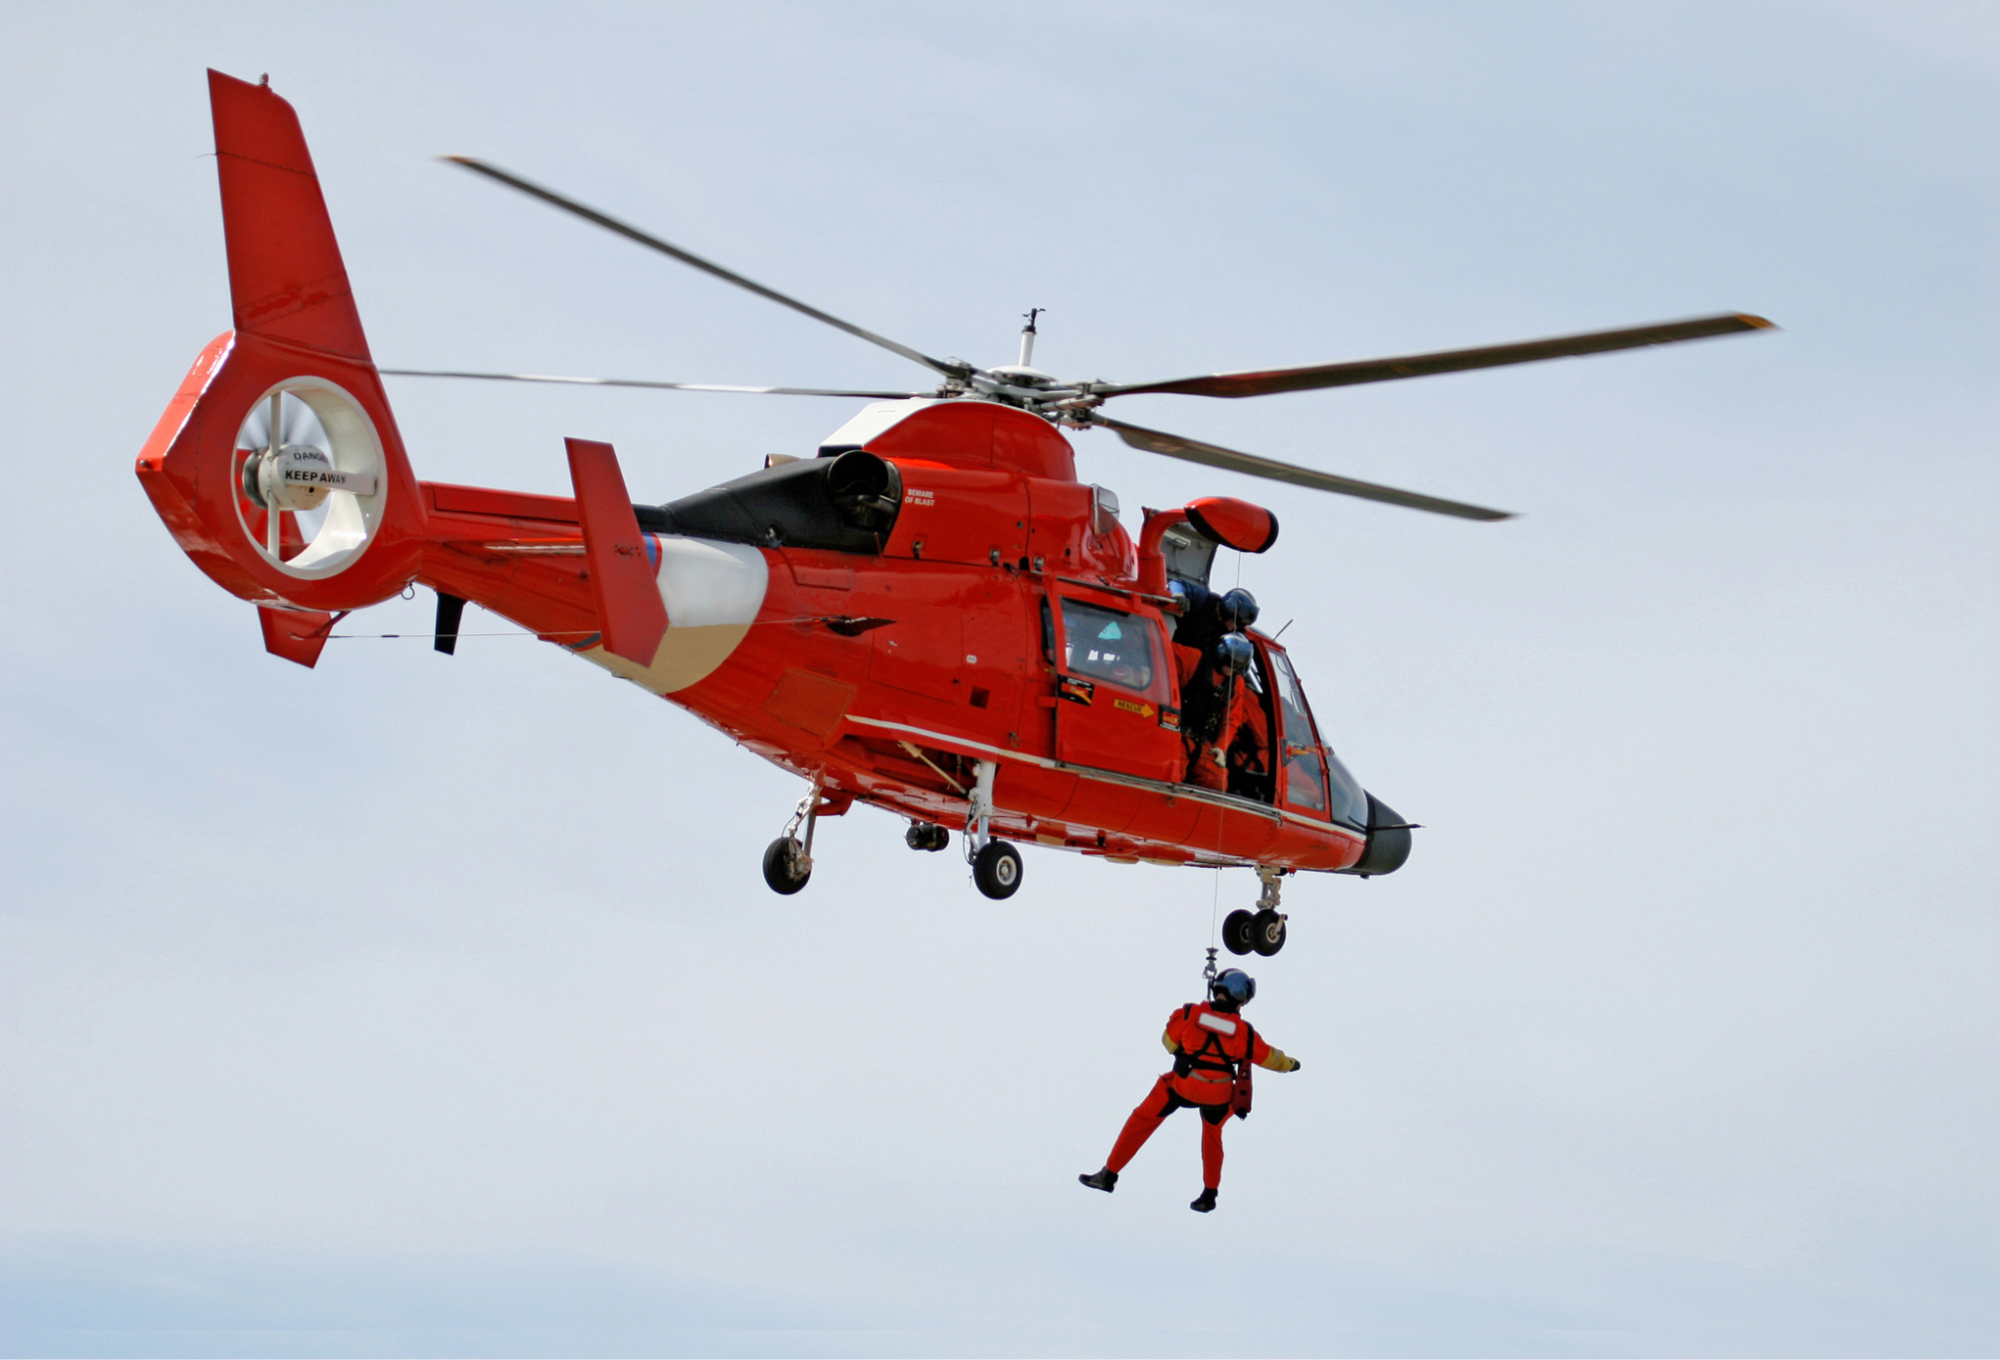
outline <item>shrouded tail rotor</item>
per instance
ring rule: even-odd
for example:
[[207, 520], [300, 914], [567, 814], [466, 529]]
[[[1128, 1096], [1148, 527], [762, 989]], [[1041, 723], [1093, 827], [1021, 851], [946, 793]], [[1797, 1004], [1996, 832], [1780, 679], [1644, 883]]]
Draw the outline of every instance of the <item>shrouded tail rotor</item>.
[[400, 590], [417, 570], [425, 524], [422, 503], [364, 335], [310, 156], [292, 107], [268, 88], [209, 73], [235, 328], [212, 342], [195, 364], [138, 458], [137, 475], [182, 548], [210, 577], [241, 598], [284, 611], [340, 611], [374, 603]]

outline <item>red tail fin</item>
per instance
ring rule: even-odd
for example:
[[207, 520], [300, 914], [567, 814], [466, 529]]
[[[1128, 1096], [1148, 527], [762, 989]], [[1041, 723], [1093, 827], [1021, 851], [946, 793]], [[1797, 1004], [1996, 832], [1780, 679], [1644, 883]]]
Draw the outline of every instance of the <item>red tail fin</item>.
[[250, 331], [367, 361], [370, 355], [317, 177], [294, 109], [265, 85], [253, 85], [211, 70], [209, 80], [235, 324], [237, 331]]
[[669, 623], [657, 578], [657, 563], [649, 560], [649, 543], [639, 529], [630, 497], [612, 445], [570, 438], [566, 444], [589, 567], [590, 585], [606, 650], [642, 666], [651, 667]]
[[[309, 152], [292, 107], [269, 89], [209, 72], [236, 329], [209, 345], [165, 413], [138, 459], [139, 479], [185, 552], [214, 580], [244, 600], [334, 612], [368, 605], [400, 590], [416, 574], [425, 530], [425, 511], [363, 332]], [[303, 536], [308, 511], [325, 515], [309, 542]]]

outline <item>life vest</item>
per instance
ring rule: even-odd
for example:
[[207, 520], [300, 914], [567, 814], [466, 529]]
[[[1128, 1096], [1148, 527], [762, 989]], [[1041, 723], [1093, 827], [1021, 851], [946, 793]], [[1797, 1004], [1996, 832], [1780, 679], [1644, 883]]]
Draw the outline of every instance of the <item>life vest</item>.
[[[1252, 1064], [1256, 1043], [1254, 1029], [1240, 1015], [1217, 1011], [1205, 1003], [1189, 1003], [1180, 1012], [1181, 1032], [1176, 1038], [1182, 1047], [1174, 1062], [1174, 1074], [1178, 1077], [1202, 1080], [1223, 1089], [1234, 1083], [1242, 1070]], [[1242, 1035], [1241, 1055], [1231, 1056], [1228, 1041]], [[1200, 1047], [1195, 1047], [1189, 1041], [1200, 1035]]]

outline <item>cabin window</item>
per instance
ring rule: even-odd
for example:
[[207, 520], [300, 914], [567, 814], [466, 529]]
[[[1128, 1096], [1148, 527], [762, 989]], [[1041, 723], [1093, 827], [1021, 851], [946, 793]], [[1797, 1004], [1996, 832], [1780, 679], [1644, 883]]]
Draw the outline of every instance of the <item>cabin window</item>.
[[1064, 672], [1101, 680], [1138, 691], [1151, 689], [1154, 674], [1153, 627], [1149, 619], [1064, 597], [1061, 603], [1064, 629]]

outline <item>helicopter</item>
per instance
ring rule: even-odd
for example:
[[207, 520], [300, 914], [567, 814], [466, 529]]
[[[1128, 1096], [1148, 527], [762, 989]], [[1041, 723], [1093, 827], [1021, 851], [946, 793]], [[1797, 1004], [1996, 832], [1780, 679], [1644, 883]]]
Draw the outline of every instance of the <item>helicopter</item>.
[[[991, 368], [927, 354], [824, 312], [486, 161], [451, 156], [456, 165], [930, 369], [932, 386], [910, 391], [765, 387], [381, 368], [373, 361], [297, 113], [272, 88], [208, 72], [234, 324], [202, 350], [137, 458], [136, 476], [177, 543], [212, 581], [256, 607], [267, 651], [310, 668], [347, 614], [421, 586], [436, 593], [435, 649], [453, 654], [468, 601], [688, 711], [807, 784], [804, 795], [762, 858], [767, 885], [787, 895], [807, 886], [817, 825], [862, 803], [902, 816], [912, 850], [944, 851], [956, 829], [978, 891], [1005, 900], [1023, 882], [1022, 843], [1056, 847], [1117, 863], [1254, 869], [1260, 894], [1222, 923], [1230, 952], [1276, 954], [1288, 938], [1281, 880], [1302, 870], [1367, 877], [1396, 872], [1410, 856], [1412, 824], [1363, 786], [1333, 752], [1280, 639], [1248, 626], [1243, 684], [1265, 744], [1218, 788], [1191, 781], [1178, 629], [1207, 591], [1216, 551], [1268, 552], [1280, 527], [1271, 510], [1227, 495], [1141, 513], [1136, 537], [1125, 528], [1115, 492], [1080, 480], [1068, 432], [1102, 428], [1140, 450], [1270, 480], [1479, 522], [1509, 513], [1321, 472], [1110, 418], [1099, 408], [1115, 397], [1145, 393], [1237, 398], [1400, 379], [1757, 331], [1772, 323], [1739, 313], [1474, 349], [1143, 383], [1067, 380], [1032, 367], [1038, 309], [1028, 312], [1016, 362]], [[661, 505], [635, 504], [611, 445], [567, 439], [572, 497], [417, 480], [391, 412], [384, 375], [836, 397], [869, 402], [811, 451]]]

